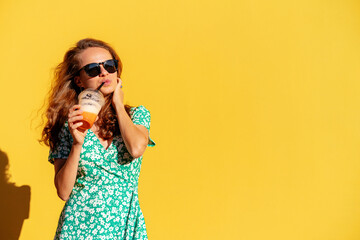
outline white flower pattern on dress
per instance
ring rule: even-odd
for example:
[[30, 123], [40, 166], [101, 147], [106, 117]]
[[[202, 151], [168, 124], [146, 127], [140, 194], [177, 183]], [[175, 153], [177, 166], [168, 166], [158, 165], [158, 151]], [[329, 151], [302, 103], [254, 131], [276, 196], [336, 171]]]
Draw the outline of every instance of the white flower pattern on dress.
[[[71, 240], [83, 239], [126, 240], [144, 240], [148, 239], [143, 215], [139, 205], [138, 194], [138, 182], [142, 160], [142, 156], [138, 158], [134, 159], [127, 150], [121, 136], [115, 136], [107, 150], [102, 146], [99, 140], [93, 132], [89, 130], [86, 136], [82, 147], [75, 185], [69, 198], [65, 204], [60, 216], [56, 233], [54, 240], [62, 239]], [[65, 123], [59, 134], [59, 142], [49, 154], [49, 162], [53, 163], [55, 158], [67, 159], [70, 152], [73, 140], [68, 128], [68, 123]], [[150, 112], [142, 105], [131, 108], [130, 112], [131, 118], [134, 124], [146, 126], [150, 134]], [[149, 137], [148, 146], [155, 146], [155, 142]]]

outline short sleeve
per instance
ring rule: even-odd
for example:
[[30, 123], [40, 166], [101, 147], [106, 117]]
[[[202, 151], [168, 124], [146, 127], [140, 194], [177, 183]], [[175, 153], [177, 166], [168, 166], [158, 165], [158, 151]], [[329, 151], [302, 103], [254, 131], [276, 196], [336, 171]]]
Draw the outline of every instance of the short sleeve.
[[54, 149], [50, 149], [48, 159], [49, 162], [53, 164], [54, 163], [54, 159], [67, 159], [70, 153], [73, 139], [68, 128], [68, 123], [66, 122], [61, 129], [59, 133], [59, 140], [57, 144], [55, 144]]
[[150, 124], [151, 116], [149, 110], [148, 110], [142, 105], [140, 105], [140, 106], [132, 108], [130, 111], [131, 117], [132, 122], [137, 125], [142, 125], [146, 127], [149, 132], [149, 137], [148, 146], [150, 146], [152, 147], [156, 145], [154, 141], [150, 138]]

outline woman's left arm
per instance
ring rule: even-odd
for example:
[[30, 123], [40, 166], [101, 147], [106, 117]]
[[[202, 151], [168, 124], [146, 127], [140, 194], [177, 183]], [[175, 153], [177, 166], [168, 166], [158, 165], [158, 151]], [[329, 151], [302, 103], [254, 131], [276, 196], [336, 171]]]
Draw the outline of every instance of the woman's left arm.
[[149, 137], [149, 133], [145, 126], [139, 125], [135, 125], [130, 118], [127, 113], [124, 106], [123, 102], [124, 94], [121, 88], [121, 78], [119, 81], [114, 92], [112, 102], [117, 115], [117, 119], [119, 124], [120, 131], [126, 147], [132, 157], [137, 158], [143, 155], [147, 146]]

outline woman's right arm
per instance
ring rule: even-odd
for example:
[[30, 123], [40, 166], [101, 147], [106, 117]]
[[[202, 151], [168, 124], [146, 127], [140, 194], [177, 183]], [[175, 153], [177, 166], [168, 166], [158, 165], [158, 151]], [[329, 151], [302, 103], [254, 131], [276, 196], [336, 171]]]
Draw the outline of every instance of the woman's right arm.
[[56, 186], [58, 196], [64, 201], [68, 200], [69, 197], [72, 191], [73, 187], [75, 183], [80, 155], [80, 153], [82, 146], [72, 145], [71, 151], [69, 155], [68, 159], [54, 159], [55, 175], [55, 188]]
[[62, 200], [66, 201], [69, 197], [75, 184], [80, 155], [81, 150], [87, 131], [83, 131], [76, 129], [83, 124], [80, 122], [75, 122], [83, 118], [81, 114], [82, 112], [79, 105], [75, 105], [69, 110], [68, 121], [69, 125], [69, 129], [73, 139], [72, 147], [69, 155], [67, 159], [55, 159], [54, 162], [55, 172], [55, 176], [54, 180], [58, 195]]

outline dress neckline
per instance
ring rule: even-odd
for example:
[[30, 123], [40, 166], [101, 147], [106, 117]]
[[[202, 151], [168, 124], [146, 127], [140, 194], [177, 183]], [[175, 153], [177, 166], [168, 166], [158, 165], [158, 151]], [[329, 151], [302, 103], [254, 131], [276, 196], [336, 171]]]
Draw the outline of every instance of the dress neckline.
[[99, 144], [106, 153], [111, 147], [112, 147], [114, 139], [116, 138], [114, 137], [113, 137], [110, 143], [107, 148], [105, 148], [96, 134], [90, 129], [89, 128], [89, 132], [91, 132], [97, 140]]

